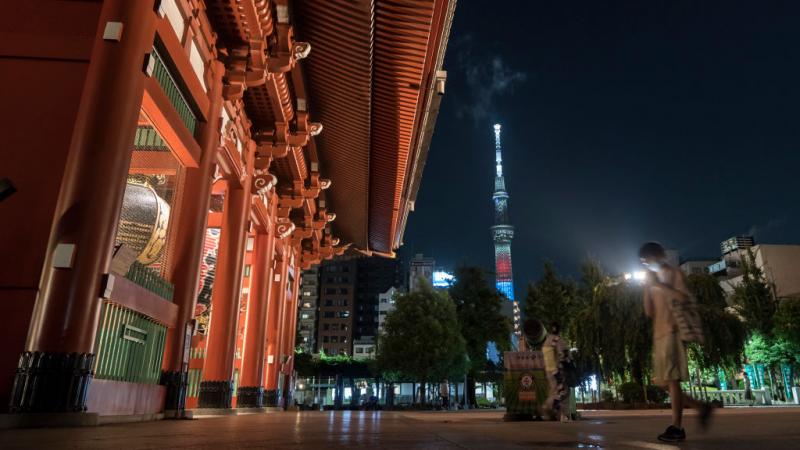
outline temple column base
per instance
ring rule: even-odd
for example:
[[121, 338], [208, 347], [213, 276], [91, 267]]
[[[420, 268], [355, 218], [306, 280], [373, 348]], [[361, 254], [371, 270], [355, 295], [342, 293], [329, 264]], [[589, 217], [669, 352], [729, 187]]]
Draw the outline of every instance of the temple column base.
[[185, 409], [185, 401], [188, 384], [188, 373], [176, 371], [163, 371], [161, 375], [160, 384], [166, 387], [164, 411], [179, 411]]
[[265, 391], [262, 386], [248, 387], [244, 387], [240, 386], [237, 391], [237, 408], [260, 408], [264, 407], [264, 399]]
[[233, 384], [232, 380], [226, 380], [222, 381], [202, 381], [200, 385], [200, 391], [198, 401], [199, 409], [230, 409], [232, 404]]
[[264, 407], [278, 407], [278, 394], [277, 390], [264, 390]]
[[93, 353], [66, 353], [28, 351], [21, 353], [13, 384], [9, 408], [10, 413], [82, 413], [86, 411], [87, 394], [93, 375], [92, 368], [95, 357]]

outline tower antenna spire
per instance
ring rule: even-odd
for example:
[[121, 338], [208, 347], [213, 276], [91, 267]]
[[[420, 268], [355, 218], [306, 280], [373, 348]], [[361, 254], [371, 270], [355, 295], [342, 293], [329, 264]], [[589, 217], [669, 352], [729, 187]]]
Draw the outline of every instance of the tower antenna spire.
[[511, 252], [511, 242], [514, 236], [514, 227], [509, 223], [508, 208], [509, 195], [506, 191], [502, 166], [501, 126], [499, 123], [494, 125], [495, 145], [495, 160], [496, 168], [495, 187], [493, 198], [495, 216], [494, 224], [491, 228], [495, 249], [496, 288], [505, 295], [509, 303], [504, 307], [504, 311], [513, 318], [514, 332], [512, 339], [515, 348], [521, 334], [521, 318], [519, 306], [515, 299], [513, 279]]

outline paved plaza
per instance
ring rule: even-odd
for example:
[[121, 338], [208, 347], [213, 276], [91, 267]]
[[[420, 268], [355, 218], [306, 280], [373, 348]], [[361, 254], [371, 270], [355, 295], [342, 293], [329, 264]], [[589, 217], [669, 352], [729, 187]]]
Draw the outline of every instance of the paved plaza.
[[211, 449], [248, 448], [288, 449], [380, 448], [401, 449], [517, 449], [526, 448], [549, 449], [581, 448], [612, 449], [796, 449], [800, 443], [800, 408], [732, 408], [719, 411], [708, 433], [701, 433], [697, 428], [693, 412], [688, 412], [686, 428], [689, 440], [679, 446], [664, 445], [654, 439], [668, 421], [669, 411], [609, 411], [585, 412], [583, 421], [565, 424], [545, 422], [523, 423], [503, 423], [501, 411], [441, 412], [329, 412], [275, 413], [203, 418], [192, 420], [110, 425], [90, 428], [31, 429], [0, 431], [0, 449], [29, 448], [147, 449], [168, 448], [206, 448]]

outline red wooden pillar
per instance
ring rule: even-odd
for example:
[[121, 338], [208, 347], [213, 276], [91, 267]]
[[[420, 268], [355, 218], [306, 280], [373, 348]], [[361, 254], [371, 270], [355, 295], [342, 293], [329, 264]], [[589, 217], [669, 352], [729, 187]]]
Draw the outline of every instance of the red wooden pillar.
[[203, 370], [199, 399], [199, 408], [231, 408], [234, 358], [235, 354], [244, 256], [247, 237], [248, 220], [251, 206], [250, 177], [248, 177], [242, 188], [237, 181], [228, 181], [217, 265], [217, 271], [212, 294], [211, 311], [206, 357]]
[[184, 187], [185, 201], [180, 202], [174, 252], [176, 269], [173, 276], [174, 289], [174, 301], [178, 308], [178, 318], [175, 329], [170, 329], [164, 357], [162, 381], [167, 387], [165, 410], [182, 410], [185, 405], [185, 397], [188, 380], [188, 348], [193, 330], [187, 328], [192, 319], [196, 304], [202, 253], [206, 232], [213, 179], [220, 139], [220, 129], [223, 85], [222, 80], [225, 70], [223, 64], [217, 61], [212, 65], [213, 81], [209, 92], [210, 98], [208, 121], [204, 124], [199, 140], [202, 151], [199, 166], [195, 168], [186, 168]]
[[274, 275], [271, 284], [270, 295], [268, 309], [267, 342], [266, 399], [267, 406], [275, 406], [277, 402], [278, 376], [280, 368], [280, 321], [282, 310], [282, 306], [285, 301], [285, 291], [288, 262], [288, 248], [282, 244], [283, 253], [276, 257]]
[[25, 350], [20, 358], [12, 393], [11, 410], [17, 412], [84, 411], [94, 357], [93, 350], [101, 304], [101, 285], [109, 267], [131, 156], [132, 146], [145, 83], [144, 62], [153, 45], [156, 18], [151, 1], [106, 0], [102, 7], [81, 102], [76, 119], [43, 267], [39, 294], [32, 317]]
[[270, 280], [272, 276], [272, 267], [274, 248], [274, 231], [270, 233], [264, 232], [256, 233], [254, 248], [254, 259], [252, 274], [252, 280], [248, 302], [246, 336], [240, 381], [237, 393], [237, 407], [264, 407], [264, 387], [262, 382], [264, 373], [264, 364], [266, 348], [267, 320]]
[[282, 367], [283, 381], [281, 391], [284, 398], [283, 403], [286, 407], [290, 404], [293, 388], [294, 349], [296, 342], [297, 308], [298, 300], [298, 292], [300, 277], [300, 268], [297, 264], [298, 256], [294, 258], [295, 264], [293, 267], [294, 278], [291, 285], [291, 290], [287, 293], [288, 297], [285, 302], [285, 309], [284, 328], [281, 336], [282, 360], [285, 361]]

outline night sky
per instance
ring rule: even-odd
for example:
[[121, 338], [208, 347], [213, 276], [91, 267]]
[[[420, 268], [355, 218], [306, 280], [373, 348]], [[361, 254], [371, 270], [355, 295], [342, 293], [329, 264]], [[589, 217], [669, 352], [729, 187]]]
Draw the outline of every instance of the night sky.
[[517, 228], [512, 250], [517, 297], [524, 295], [527, 284], [539, 276], [544, 259], [553, 260], [561, 273], [577, 278], [582, 260], [591, 255], [613, 274], [632, 269], [638, 247], [644, 240], [657, 240], [687, 256], [719, 256], [719, 242], [736, 234], [753, 233], [759, 243], [800, 243], [800, 209], [797, 204], [800, 176], [800, 2], [734, 1], [532, 1], [511, 2], [459, 0], [445, 62], [449, 79], [414, 213], [410, 214], [402, 255], [423, 252], [449, 268], [462, 263], [493, 267], [493, 248], [491, 239], [494, 142], [492, 123], [503, 123], [504, 170], [510, 198], [511, 223]]

